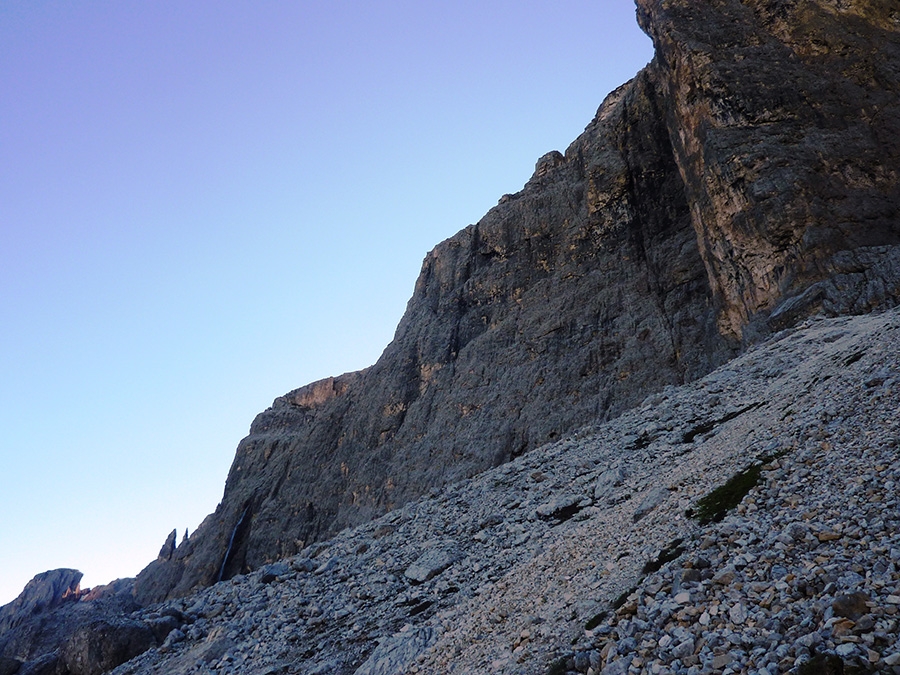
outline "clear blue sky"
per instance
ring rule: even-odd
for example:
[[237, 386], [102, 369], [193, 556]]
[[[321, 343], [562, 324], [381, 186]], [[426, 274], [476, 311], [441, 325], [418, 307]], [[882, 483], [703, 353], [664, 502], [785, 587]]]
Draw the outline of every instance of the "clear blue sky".
[[632, 77], [652, 56], [650, 42], [635, 25], [632, 0], [486, 0], [458, 3], [426, 0], [102, 1], [4, 0], [0, 5], [0, 511], [0, 605], [13, 599], [33, 574], [56, 567], [78, 567], [88, 587], [135, 574], [155, 557], [168, 532], [195, 528], [219, 501], [235, 447], [256, 415], [280, 394], [314, 380], [371, 365], [391, 339], [427, 250], [483, 215], [503, 194], [521, 189], [540, 154], [565, 147], [584, 129], [607, 92]]

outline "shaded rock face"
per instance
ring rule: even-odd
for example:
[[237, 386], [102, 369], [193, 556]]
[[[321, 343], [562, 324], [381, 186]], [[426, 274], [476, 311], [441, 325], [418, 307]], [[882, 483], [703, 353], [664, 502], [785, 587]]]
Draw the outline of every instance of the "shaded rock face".
[[106, 586], [84, 591], [80, 590], [81, 571], [62, 568], [37, 575], [14, 602], [0, 608], [0, 674], [8, 672], [56, 675], [82, 675], [105, 672], [156, 644], [150, 626], [123, 618], [137, 608], [133, 598], [133, 579], [117, 580]]
[[80, 582], [83, 575], [80, 571], [72, 569], [55, 569], [38, 574], [28, 582], [20, 595], [12, 602], [0, 608], [0, 634], [5, 633], [35, 615], [52, 610], [66, 602], [78, 600], [80, 592]]
[[187, 542], [150, 565], [136, 580], [136, 599], [144, 603], [186, 593], [293, 553], [346, 527], [372, 518], [439, 486], [474, 475], [591, 423], [615, 416], [655, 390], [699, 377], [761, 337], [818, 311], [845, 313], [892, 305], [900, 295], [900, 64], [900, 18], [890, 2], [638, 0], [638, 20], [655, 42], [657, 57], [636, 78], [610, 95], [583, 134], [565, 151], [543, 156], [522, 192], [505, 196], [486, 216], [429, 252], [394, 339], [375, 366], [291, 391], [258, 416], [237, 451], [221, 503]]
[[97, 621], [76, 631], [63, 648], [62, 657], [70, 675], [101, 675], [156, 645], [153, 633], [144, 623], [123, 619]]

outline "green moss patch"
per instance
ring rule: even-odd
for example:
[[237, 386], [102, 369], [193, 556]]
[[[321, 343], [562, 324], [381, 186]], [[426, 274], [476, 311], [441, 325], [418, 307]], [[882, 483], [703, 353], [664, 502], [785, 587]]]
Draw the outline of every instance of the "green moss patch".
[[668, 544], [666, 547], [655, 560], [648, 561], [644, 566], [642, 570], [642, 575], [650, 574], [659, 570], [663, 565], [676, 559], [684, 552], [684, 548], [681, 546], [683, 539], [676, 539]]
[[690, 511], [688, 515], [698, 520], [701, 525], [722, 520], [728, 511], [736, 507], [750, 491], [754, 487], [759, 483], [762, 464], [755, 464], [731, 477], [724, 485], [717, 488], [698, 501], [696, 508]]

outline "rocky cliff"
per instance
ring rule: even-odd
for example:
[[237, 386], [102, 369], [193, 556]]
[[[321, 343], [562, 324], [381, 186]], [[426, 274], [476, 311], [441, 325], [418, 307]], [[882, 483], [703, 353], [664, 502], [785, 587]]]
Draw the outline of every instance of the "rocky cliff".
[[142, 604], [184, 594], [289, 555], [442, 486], [497, 466], [587, 424], [617, 416], [653, 391], [700, 377], [750, 344], [815, 313], [857, 313], [894, 304], [900, 294], [900, 12], [890, 0], [638, 0], [638, 21], [655, 42], [656, 57], [642, 72], [607, 98], [583, 134], [565, 151], [544, 155], [522, 192], [505, 196], [482, 220], [437, 246], [427, 257], [394, 339], [374, 366], [289, 392], [256, 418], [236, 454], [220, 504], [188, 541], [147, 567], [137, 579], [135, 593]]
[[[776, 335], [698, 381], [659, 392], [610, 422], [593, 426], [419, 500], [280, 561], [185, 597], [137, 611], [101, 644], [132, 646], [136, 627], [164, 636], [156, 646], [115, 669], [113, 675], [278, 675], [451, 675], [625, 675], [778, 674], [900, 673], [900, 416], [900, 309], [859, 316], [809, 320]], [[99, 675], [74, 659], [82, 643], [77, 635], [61, 648], [54, 675]]]

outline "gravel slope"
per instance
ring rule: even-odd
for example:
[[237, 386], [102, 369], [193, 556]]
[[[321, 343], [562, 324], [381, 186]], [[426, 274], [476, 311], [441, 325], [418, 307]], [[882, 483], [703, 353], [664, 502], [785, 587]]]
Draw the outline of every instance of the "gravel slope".
[[[113, 673], [386, 673], [742, 672], [774, 675], [806, 667], [806, 672], [850, 672], [850, 666], [900, 673], [900, 512], [897, 487], [900, 483], [900, 313], [893, 311], [863, 316], [813, 320], [776, 336], [699, 381], [654, 395], [633, 411], [419, 501], [290, 558], [183, 599], [140, 611], [134, 618], [174, 623], [166, 643], [119, 667]], [[758, 461], [764, 461], [758, 485], [722, 521], [703, 524], [685, 515], [706, 495]]]

